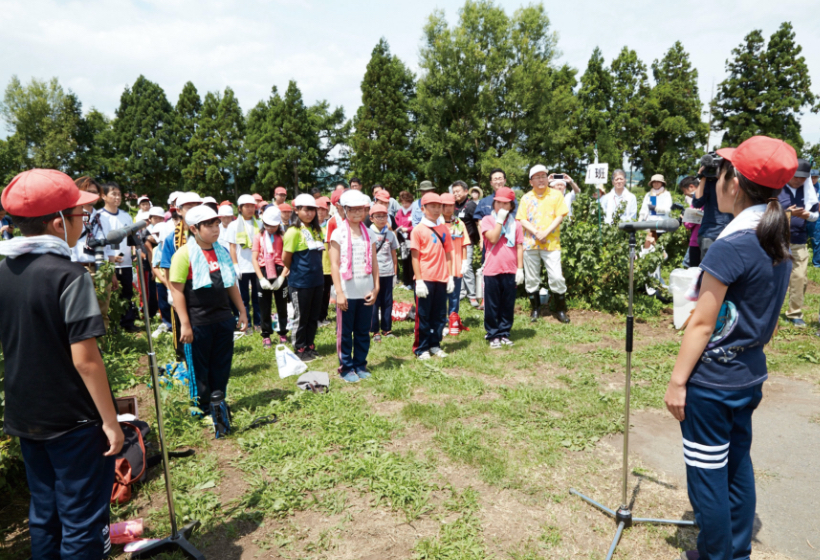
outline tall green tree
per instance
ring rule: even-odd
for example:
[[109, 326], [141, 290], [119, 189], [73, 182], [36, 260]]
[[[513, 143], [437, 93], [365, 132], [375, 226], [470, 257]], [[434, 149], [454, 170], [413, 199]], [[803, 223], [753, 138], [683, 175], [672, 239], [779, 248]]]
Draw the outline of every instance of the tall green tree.
[[224, 150], [221, 144], [218, 116], [221, 95], [217, 92], [207, 92], [203, 101], [195, 131], [188, 144], [192, 153], [189, 165], [183, 169], [182, 173], [186, 186], [199, 193], [205, 195], [219, 197], [227, 179], [222, 173], [220, 161], [224, 156]]
[[180, 94], [174, 109], [172, 128], [172, 143], [169, 156], [169, 167], [171, 176], [177, 178], [177, 190], [193, 190], [196, 186], [187, 182], [183, 171], [191, 165], [193, 153], [191, 146], [191, 141], [196, 131], [202, 108], [202, 101], [194, 84], [189, 81], [184, 86]]
[[124, 187], [161, 198], [175, 186], [174, 178], [169, 176], [168, 169], [169, 152], [173, 139], [172, 133], [174, 114], [173, 109], [161, 87], [140, 75], [131, 88], [126, 87], [121, 97], [113, 127], [116, 150], [121, 162], [123, 173], [120, 179]]
[[625, 157], [633, 161], [646, 132], [645, 121], [645, 102], [650, 93], [651, 88], [648, 81], [646, 65], [639, 59], [636, 52], [624, 46], [618, 56], [611, 62], [610, 69], [612, 80], [611, 119], [610, 123], [611, 133], [621, 157], [618, 163]]
[[399, 190], [412, 189], [415, 183], [416, 166], [411, 145], [414, 137], [414, 130], [410, 106], [414, 97], [414, 76], [398, 57], [391, 55], [387, 41], [383, 37], [373, 50], [361, 85], [362, 103], [353, 120], [354, 131], [350, 140], [352, 152], [351, 163], [355, 174], [369, 186], [380, 182], [396, 194]]
[[114, 144], [112, 120], [96, 109], [92, 108], [86, 115], [83, 120], [81, 132], [72, 167], [77, 176], [86, 175], [104, 182], [116, 180], [124, 172], [116, 155], [116, 150]]
[[679, 40], [669, 50], [661, 60], [655, 60], [651, 66], [655, 84], [646, 103], [646, 114], [647, 132], [635, 158], [647, 181], [652, 174], [662, 173], [670, 185], [676, 182], [679, 176], [690, 173], [697, 157], [702, 154], [702, 147], [706, 140], [708, 124], [701, 120], [702, 105], [697, 86], [697, 70], [692, 67], [689, 57]]
[[230, 192], [235, 196], [249, 190], [255, 177], [255, 168], [248, 165], [248, 151], [246, 145], [246, 121], [234, 92], [230, 87], [226, 87], [218, 108], [217, 117], [219, 135], [223, 150], [223, 154], [220, 163], [223, 175], [227, 178], [227, 184], [224, 190], [226, 194]]
[[770, 38], [765, 53], [768, 86], [763, 97], [762, 110], [768, 120], [767, 132], [789, 143], [799, 151], [803, 143], [799, 119], [804, 108], [811, 108], [815, 113], [820, 109], [820, 105], [815, 106], [817, 98], [811, 91], [811, 81], [805, 59], [801, 54], [803, 48], [795, 43], [795, 32], [790, 22], [784, 22]]
[[599, 163], [607, 162], [611, 168], [620, 167], [623, 157], [611, 132], [613, 89], [613, 80], [600, 49], [596, 47], [581, 78], [581, 86], [578, 94], [580, 114], [578, 131], [583, 157], [586, 163], [594, 163], [594, 151], [597, 149]]

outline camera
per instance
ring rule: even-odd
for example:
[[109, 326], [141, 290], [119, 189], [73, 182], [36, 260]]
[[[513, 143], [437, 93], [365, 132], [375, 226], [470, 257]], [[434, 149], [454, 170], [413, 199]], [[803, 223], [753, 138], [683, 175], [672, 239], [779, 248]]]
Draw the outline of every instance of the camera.
[[717, 178], [719, 168], [724, 159], [715, 152], [710, 152], [701, 157], [700, 163], [703, 168], [703, 171], [698, 173], [698, 178]]

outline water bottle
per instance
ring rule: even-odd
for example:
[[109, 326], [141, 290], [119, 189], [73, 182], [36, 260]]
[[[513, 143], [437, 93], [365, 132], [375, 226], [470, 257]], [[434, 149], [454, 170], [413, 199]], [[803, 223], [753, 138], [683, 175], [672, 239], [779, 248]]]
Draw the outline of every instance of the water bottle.
[[231, 433], [231, 417], [230, 410], [225, 400], [225, 394], [221, 391], [214, 391], [211, 395], [211, 402], [210, 407], [211, 415], [214, 426], [216, 439]]

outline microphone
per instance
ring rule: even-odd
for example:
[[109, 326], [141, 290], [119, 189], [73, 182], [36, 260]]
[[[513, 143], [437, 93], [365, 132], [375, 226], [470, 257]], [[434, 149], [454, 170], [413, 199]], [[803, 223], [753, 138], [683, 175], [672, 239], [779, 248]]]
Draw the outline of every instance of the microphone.
[[116, 245], [122, 242], [123, 239], [140, 230], [147, 227], [147, 221], [141, 220], [129, 226], [111, 231], [106, 235], [106, 244], [111, 245]]
[[680, 227], [680, 220], [673, 218], [661, 218], [651, 221], [629, 222], [619, 223], [619, 229], [624, 231], [631, 232], [642, 230], [652, 230], [664, 232], [670, 232], [674, 231]]

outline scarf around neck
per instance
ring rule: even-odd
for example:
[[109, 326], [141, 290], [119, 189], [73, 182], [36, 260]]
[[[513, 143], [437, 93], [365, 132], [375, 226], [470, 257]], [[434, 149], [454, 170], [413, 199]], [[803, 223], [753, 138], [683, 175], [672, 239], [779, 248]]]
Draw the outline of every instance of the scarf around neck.
[[12, 259], [27, 254], [53, 254], [70, 258], [71, 254], [69, 246], [64, 240], [52, 235], [38, 235], [40, 236], [22, 237], [15, 237], [9, 240], [0, 242], [0, 254]]
[[[210, 267], [202, 249], [192, 235], [187, 242], [188, 253], [192, 274], [192, 286], [194, 290], [211, 287], [212, 283], [210, 273]], [[234, 285], [236, 279], [234, 266], [228, 251], [218, 243], [214, 243], [213, 246], [219, 265], [224, 287], [226, 289]]]
[[719, 235], [717, 239], [721, 239], [739, 231], [751, 229], [755, 231], [766, 209], [766, 204], [760, 204], [746, 208], [733, 219], [723, 230]]
[[[343, 279], [347, 281], [353, 279], [352, 264], [352, 236], [351, 227], [348, 220], [344, 220], [339, 229], [343, 238], [343, 243], [340, 243], [340, 268]], [[369, 276], [372, 272], [372, 260], [370, 236], [362, 221], [359, 225], [365, 245], [365, 273]]]
[[[515, 245], [516, 229], [515, 218], [510, 212], [502, 226], [502, 235], [506, 237], [508, 247], [512, 247]], [[494, 209], [491, 214], [494, 220], [498, 223], [498, 219], [496, 211]], [[509, 222], [512, 218], [512, 223]]]

